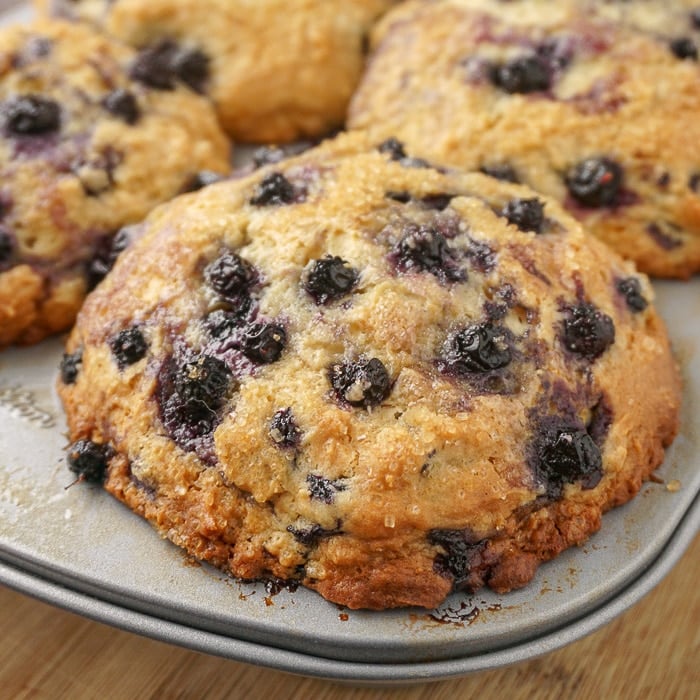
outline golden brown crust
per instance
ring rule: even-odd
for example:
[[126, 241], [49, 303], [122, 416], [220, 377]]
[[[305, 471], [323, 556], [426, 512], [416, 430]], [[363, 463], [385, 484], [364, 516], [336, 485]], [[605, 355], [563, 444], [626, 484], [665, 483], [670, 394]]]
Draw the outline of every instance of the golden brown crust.
[[[240, 180], [221, 183], [158, 208], [144, 224], [143, 234], [84, 305], [66, 350], [81, 356], [77, 381], [59, 385], [72, 440], [91, 440], [112, 450], [105, 487], [188, 552], [245, 579], [275, 577], [296, 581], [347, 607], [436, 606], [452, 588], [490, 586], [500, 592], [527, 584], [539, 565], [599, 529], [602, 512], [631, 498], [661, 459], [677, 428], [681, 382], [648, 280], [581, 229], [560, 207], [524, 188], [480, 175], [438, 171], [374, 146], [363, 134], [350, 134]], [[311, 268], [327, 255], [339, 256], [359, 272], [355, 284], [334, 301], [316, 302], [307, 288]], [[210, 275], [216, 261], [235, 253], [253, 267], [243, 296], [224, 298]], [[447, 347], [471, 323], [484, 332], [485, 363], [497, 352], [492, 370], [449, 355]], [[280, 323], [287, 338], [278, 356], [266, 362], [245, 353], [256, 323]], [[359, 375], [347, 389], [333, 382], [333, 372], [353, 371], [363, 358], [377, 357], [391, 380], [375, 402], [366, 391], [383, 385], [376, 375]], [[502, 214], [509, 203], [534, 200], [544, 204], [540, 233], [523, 231]], [[126, 362], [113, 349], [120, 333], [135, 329], [144, 341], [144, 352]], [[294, 191], [286, 202], [255, 204], [264, 184], [282, 176]], [[582, 314], [584, 348], [576, 349], [566, 331], [575, 306]], [[423, 245], [421, 236], [432, 236], [433, 267], [411, 251]], [[207, 374], [203, 357], [222, 361]], [[293, 427], [273, 421], [287, 410]], [[655, 392], [649, 392], [644, 377], [654, 376]]]
[[[690, 22], [690, 2], [673, 7], [653, 1], [622, 3], [521, 0], [505, 3], [494, 0], [447, 0], [437, 3], [406, 2], [386, 15], [375, 32], [369, 67], [351, 103], [348, 122], [351, 128], [370, 128], [378, 139], [395, 136], [416, 156], [469, 169], [509, 166], [519, 180], [561, 202], [585, 227], [647, 273], [659, 277], [687, 278], [700, 270], [700, 128], [696, 115], [700, 112], [699, 66], [692, 56], [678, 57], [671, 43], [680, 36], [700, 46], [700, 30]], [[569, 185], [581, 163], [605, 158], [621, 168], [620, 182], [613, 195], [596, 200]], [[519, 80], [517, 70], [508, 67], [522, 58], [535, 61], [537, 80]]]

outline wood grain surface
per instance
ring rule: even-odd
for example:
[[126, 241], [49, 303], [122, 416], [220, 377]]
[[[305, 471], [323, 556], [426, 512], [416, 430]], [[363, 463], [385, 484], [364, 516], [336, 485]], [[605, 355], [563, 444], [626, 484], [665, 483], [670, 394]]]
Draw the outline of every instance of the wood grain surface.
[[700, 699], [700, 539], [698, 535], [672, 572], [640, 603], [599, 631], [562, 649], [530, 661], [453, 680], [427, 684], [387, 688], [354, 687], [321, 680], [302, 677], [197, 653], [123, 632], [55, 608], [0, 586], [0, 698], [4, 700], [82, 698], [157, 700], [173, 698], [255, 700], [435, 700], [505, 698], [509, 700], [555, 698], [668, 700]]

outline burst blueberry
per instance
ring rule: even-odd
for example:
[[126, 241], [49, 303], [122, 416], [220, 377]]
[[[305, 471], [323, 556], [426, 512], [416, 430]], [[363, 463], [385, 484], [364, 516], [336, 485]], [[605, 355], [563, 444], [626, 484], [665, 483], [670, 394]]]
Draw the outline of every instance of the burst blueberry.
[[324, 304], [342, 297], [348, 294], [356, 284], [359, 276], [358, 271], [340, 257], [327, 255], [323, 258], [313, 261], [309, 267], [303, 281], [304, 288], [317, 304]]
[[572, 197], [584, 206], [593, 207], [601, 207], [614, 205], [618, 197], [623, 182], [623, 171], [621, 166], [613, 160], [603, 157], [591, 157], [576, 164], [565, 176], [565, 183]]
[[385, 365], [377, 358], [372, 358], [368, 360], [359, 360], [355, 362], [333, 364], [329, 371], [329, 381], [338, 398], [352, 406], [367, 408], [381, 404], [389, 395], [391, 388], [391, 380]]

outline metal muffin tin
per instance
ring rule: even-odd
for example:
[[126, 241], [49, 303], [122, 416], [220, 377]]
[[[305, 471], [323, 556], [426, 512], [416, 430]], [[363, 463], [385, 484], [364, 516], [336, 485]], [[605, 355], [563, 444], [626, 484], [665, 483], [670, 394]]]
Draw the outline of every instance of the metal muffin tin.
[[[681, 431], [657, 473], [660, 483], [648, 482], [634, 501], [603, 516], [603, 529], [581, 548], [572, 549], [542, 567], [527, 588], [502, 596], [486, 591], [474, 595], [454, 594], [435, 611], [413, 609], [383, 612], [350, 611], [327, 602], [306, 589], [270, 591], [264, 585], [239, 582], [207, 566], [192, 562], [181, 550], [159, 538], [150, 526], [97, 487], [72, 482], [64, 461], [65, 423], [53, 387], [62, 350], [61, 339], [0, 353], [0, 582], [51, 603], [123, 629], [205, 652], [291, 672], [355, 682], [389, 683], [437, 680], [524, 660], [563, 646], [595, 630], [635, 603], [665, 576], [700, 529], [700, 362], [700, 280], [655, 283], [658, 307], [667, 321], [686, 382]], [[0, 1], [3, 22], [26, 19], [31, 14], [23, 4], [7, 12], [10, 3]]]

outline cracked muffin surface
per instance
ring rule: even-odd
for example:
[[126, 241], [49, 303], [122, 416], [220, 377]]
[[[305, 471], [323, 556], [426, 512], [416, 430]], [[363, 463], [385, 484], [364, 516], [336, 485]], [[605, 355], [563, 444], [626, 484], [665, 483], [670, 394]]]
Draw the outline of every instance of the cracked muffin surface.
[[70, 327], [87, 291], [101, 279], [126, 239], [119, 229], [142, 219], [154, 206], [181, 193], [198, 171], [225, 173], [229, 170], [230, 147], [209, 103], [184, 86], [176, 85], [168, 92], [157, 92], [129, 75], [137, 54], [129, 48], [105, 38], [87, 27], [56, 21], [43, 21], [2, 29], [0, 37], [0, 346], [31, 343]]
[[359, 133], [338, 137], [297, 157], [270, 165], [244, 178], [218, 183], [157, 208], [134, 234], [134, 241], [86, 303], [68, 342], [58, 383], [70, 430], [69, 465], [82, 478], [98, 482], [186, 551], [243, 579], [273, 578], [302, 583], [331, 601], [353, 608], [433, 607], [452, 591], [488, 586], [501, 593], [527, 584], [540, 564], [599, 529], [603, 512], [630, 499], [660, 462], [678, 427], [679, 377], [647, 278], [590, 236], [558, 204], [524, 187], [483, 175], [433, 168], [393, 138], [379, 144]]
[[375, 29], [368, 68], [350, 106], [348, 126], [371, 129], [377, 138], [396, 136], [418, 156], [522, 182], [557, 200], [588, 229], [652, 276], [686, 278], [700, 270], [700, 108], [698, 49], [700, 42], [700, 17], [691, 2], [674, 3], [672, 8], [653, 0], [633, 2], [547, 2], [543, 0], [444, 0], [440, 2], [408, 2], [389, 12]]
[[301, 138], [323, 136], [343, 125], [348, 102], [364, 67], [367, 33], [374, 22], [395, 0], [203, 0], [39, 0], [36, 4], [46, 12], [59, 16], [87, 21], [135, 47], [150, 60], [175, 63], [194, 88], [210, 96], [214, 102], [221, 122], [235, 140], [259, 142], [283, 142]]

